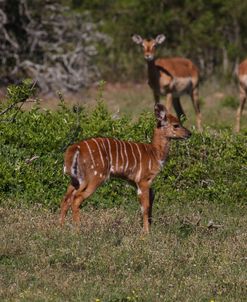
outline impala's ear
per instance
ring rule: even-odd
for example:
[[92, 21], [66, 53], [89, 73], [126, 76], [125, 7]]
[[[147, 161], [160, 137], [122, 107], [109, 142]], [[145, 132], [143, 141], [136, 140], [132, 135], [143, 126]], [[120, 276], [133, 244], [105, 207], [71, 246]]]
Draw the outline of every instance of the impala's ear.
[[136, 34], [132, 35], [132, 38], [133, 42], [139, 45], [140, 44], [142, 44], [143, 40], [143, 38], [139, 35]]
[[167, 117], [167, 113], [166, 109], [162, 104], [158, 103], [156, 103], [154, 109], [156, 118], [158, 123], [158, 127], [161, 127], [165, 125], [166, 123]]
[[165, 35], [161, 34], [159, 34], [155, 39], [156, 44], [162, 44], [165, 40], [166, 39]]

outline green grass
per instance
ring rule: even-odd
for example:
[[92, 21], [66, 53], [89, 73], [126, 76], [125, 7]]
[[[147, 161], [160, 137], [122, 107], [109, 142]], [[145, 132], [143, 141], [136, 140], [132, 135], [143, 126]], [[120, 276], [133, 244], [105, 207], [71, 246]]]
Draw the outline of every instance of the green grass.
[[[66, 226], [62, 229], [58, 225], [58, 215], [39, 207], [25, 208], [1, 208], [0, 215], [1, 240], [0, 255], [1, 284], [0, 301], [97, 301], [162, 301], [246, 301], [247, 291], [247, 277], [246, 262], [247, 236], [246, 229], [247, 223], [246, 206], [234, 205], [217, 205], [197, 200], [191, 204], [184, 205], [177, 202], [166, 204], [162, 208], [154, 206], [154, 221], [151, 234], [147, 236], [142, 235], [140, 213], [136, 202], [136, 210], [119, 209], [94, 209], [87, 206], [81, 210], [82, 221], [79, 232], [71, 225], [71, 217], [68, 217]], [[156, 204], [162, 201], [156, 199]]]

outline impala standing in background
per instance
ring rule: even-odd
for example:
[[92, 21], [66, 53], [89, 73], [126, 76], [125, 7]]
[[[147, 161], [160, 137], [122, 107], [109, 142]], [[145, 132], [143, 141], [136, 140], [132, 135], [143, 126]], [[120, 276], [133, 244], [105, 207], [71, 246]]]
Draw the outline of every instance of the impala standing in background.
[[173, 105], [179, 120], [183, 114], [185, 117], [179, 98], [182, 94], [186, 93], [190, 95], [192, 100], [196, 115], [197, 130], [202, 131], [201, 121], [201, 117], [198, 92], [199, 72], [196, 66], [188, 59], [180, 57], [155, 59], [155, 53], [156, 47], [165, 41], [165, 36], [161, 34], [154, 39], [147, 40], [136, 34], [132, 36], [132, 40], [138, 45], [142, 45], [144, 52], [144, 58], [146, 59], [148, 68], [148, 83], [153, 91], [154, 97], [156, 103], [160, 102], [160, 95], [166, 95], [166, 107], [169, 113]]
[[169, 150], [171, 139], [184, 139], [190, 137], [190, 131], [183, 127], [177, 118], [167, 113], [164, 106], [160, 104], [155, 104], [155, 113], [157, 121], [157, 125], [154, 131], [152, 142], [148, 144], [123, 141], [111, 138], [94, 138], [82, 141], [72, 145], [66, 150], [64, 162], [64, 170], [71, 178], [71, 183], [61, 204], [61, 211], [60, 222], [63, 224], [68, 210], [71, 206], [73, 221], [79, 223], [79, 208], [82, 202], [87, 198], [103, 183], [112, 175], [119, 176], [125, 178], [136, 185], [139, 199], [143, 216], [143, 227], [146, 234], [149, 230], [149, 224], [151, 221], [152, 203], [154, 197], [150, 187], [154, 178], [159, 172], [166, 160]]
[[246, 59], [242, 62], [241, 62], [239, 66], [237, 75], [239, 83], [239, 99], [240, 97], [239, 103], [240, 101], [239, 106], [237, 110], [236, 119], [236, 128], [235, 126], [236, 132], [239, 132], [240, 130], [240, 123], [242, 114], [246, 100], [247, 96], [247, 59]]

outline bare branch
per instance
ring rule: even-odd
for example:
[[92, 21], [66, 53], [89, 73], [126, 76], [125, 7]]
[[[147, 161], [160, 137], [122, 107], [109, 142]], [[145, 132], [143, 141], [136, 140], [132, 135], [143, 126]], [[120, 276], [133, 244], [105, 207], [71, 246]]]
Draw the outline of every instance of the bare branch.
[[0, 111], [0, 116], [6, 113], [17, 105], [16, 104], [15, 102], [11, 104], [1, 112]]

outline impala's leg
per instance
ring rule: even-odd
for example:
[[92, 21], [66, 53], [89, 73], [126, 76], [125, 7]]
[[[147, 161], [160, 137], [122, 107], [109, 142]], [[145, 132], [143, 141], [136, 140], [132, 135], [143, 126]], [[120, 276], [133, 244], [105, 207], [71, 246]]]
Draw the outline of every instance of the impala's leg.
[[154, 92], [153, 92], [155, 103], [155, 104], [159, 103], [160, 99], [160, 95]]
[[143, 229], [145, 233], [148, 233], [149, 231], [150, 217], [150, 215], [152, 211], [151, 206], [152, 206], [150, 203], [149, 188], [148, 184], [144, 183], [139, 183], [138, 186], [138, 195], [141, 206], [142, 213], [143, 217]]
[[77, 224], [79, 224], [80, 221], [79, 208], [83, 201], [91, 195], [95, 191], [99, 184], [100, 183], [93, 183], [95, 184], [90, 184], [86, 187], [79, 188], [75, 194], [71, 205], [73, 221]]
[[173, 99], [173, 103], [175, 111], [176, 111], [177, 116], [181, 122], [182, 119], [183, 121], [183, 115], [185, 119], [185, 117], [186, 117], [182, 107], [180, 101], [179, 97], [177, 97]]
[[239, 106], [237, 110], [236, 119], [236, 129], [235, 127], [236, 132], [239, 132], [240, 130], [240, 123], [241, 117], [244, 107], [246, 100], [246, 96], [247, 98], [246, 94], [247, 94], [243, 87], [241, 85], [240, 87], [240, 101]]
[[171, 114], [173, 102], [173, 98], [172, 93], [167, 93], [166, 97], [166, 101], [165, 106], [169, 114], [170, 112]]
[[69, 208], [70, 208], [73, 197], [73, 194], [75, 191], [76, 190], [74, 186], [70, 185], [69, 186], [65, 195], [61, 203], [60, 208], [61, 209], [60, 214], [60, 224], [63, 225], [65, 220], [65, 218]]
[[196, 87], [192, 90], [191, 95], [191, 97], [193, 104], [196, 115], [196, 121], [197, 127], [200, 132], [202, 131], [201, 120], [201, 114], [200, 109], [199, 98], [198, 87]]

